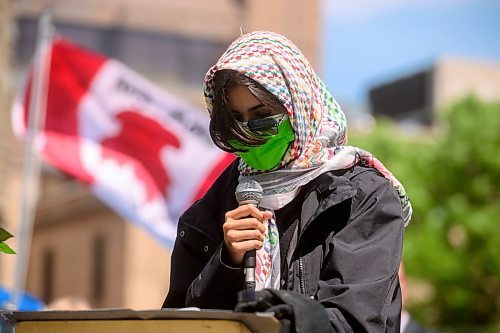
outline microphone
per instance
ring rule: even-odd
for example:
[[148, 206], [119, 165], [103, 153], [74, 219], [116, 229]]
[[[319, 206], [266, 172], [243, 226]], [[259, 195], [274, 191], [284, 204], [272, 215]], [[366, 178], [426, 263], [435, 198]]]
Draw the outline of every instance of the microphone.
[[[257, 181], [253, 180], [246, 180], [238, 184], [235, 193], [236, 199], [239, 205], [250, 204], [258, 207], [263, 196], [263, 190]], [[244, 256], [245, 280], [245, 290], [255, 291], [255, 278], [256, 256], [256, 251], [254, 248], [253, 250], [247, 251]]]

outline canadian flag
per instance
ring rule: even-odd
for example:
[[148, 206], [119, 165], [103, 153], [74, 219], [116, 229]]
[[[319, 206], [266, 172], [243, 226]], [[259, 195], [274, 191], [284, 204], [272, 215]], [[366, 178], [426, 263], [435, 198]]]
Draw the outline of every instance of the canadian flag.
[[[170, 95], [119, 62], [81, 48], [62, 38], [52, 42], [49, 78], [47, 92], [46, 115], [43, 127], [36, 138], [37, 148], [46, 162], [87, 184], [95, 194], [126, 219], [145, 227], [168, 246], [172, 247], [176, 235], [177, 219], [188, 206], [203, 195], [217, 177], [234, 159], [233, 155], [222, 152], [211, 141], [208, 130], [208, 116], [199, 110]], [[27, 128], [31, 86], [29, 81], [23, 97], [14, 104], [12, 121], [15, 133], [23, 137]]]

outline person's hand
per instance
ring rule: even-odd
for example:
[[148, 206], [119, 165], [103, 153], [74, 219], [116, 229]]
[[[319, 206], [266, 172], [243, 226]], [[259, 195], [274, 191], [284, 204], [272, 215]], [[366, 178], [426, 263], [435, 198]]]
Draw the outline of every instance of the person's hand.
[[257, 250], [263, 247], [265, 228], [263, 222], [270, 219], [273, 214], [269, 211], [261, 211], [253, 205], [246, 204], [225, 213], [225, 222], [223, 226], [224, 240], [232, 264], [240, 266], [242, 264], [245, 253], [250, 250], [255, 249]]

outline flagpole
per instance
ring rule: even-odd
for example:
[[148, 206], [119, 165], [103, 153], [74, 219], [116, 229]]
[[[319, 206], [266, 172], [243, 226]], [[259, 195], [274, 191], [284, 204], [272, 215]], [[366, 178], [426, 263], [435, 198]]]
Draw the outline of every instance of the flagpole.
[[45, 119], [51, 55], [51, 45], [54, 32], [50, 12], [46, 9], [39, 17], [37, 42], [34, 60], [31, 97], [28, 113], [28, 123], [25, 140], [20, 209], [20, 217], [17, 236], [17, 253], [14, 276], [13, 304], [15, 308], [19, 308], [26, 285], [27, 275], [31, 249], [31, 245], [38, 197], [41, 162], [35, 148], [35, 144], [40, 144], [38, 134], [45, 124]]

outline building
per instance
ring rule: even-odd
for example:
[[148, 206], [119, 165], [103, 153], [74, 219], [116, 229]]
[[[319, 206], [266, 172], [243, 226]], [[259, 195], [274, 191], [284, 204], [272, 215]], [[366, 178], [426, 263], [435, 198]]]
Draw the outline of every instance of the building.
[[431, 126], [435, 118], [435, 114], [459, 98], [472, 94], [484, 100], [491, 101], [500, 101], [500, 63], [472, 60], [448, 58], [439, 59], [432, 67], [389, 82], [384, 83], [370, 89], [369, 98], [372, 113], [376, 116], [386, 116], [398, 121], [412, 122]]
[[[242, 32], [257, 30], [271, 30], [285, 34], [302, 49], [313, 65], [318, 64], [319, 18], [319, 1], [285, 0], [268, 1], [222, 0], [207, 1], [199, 0], [110, 0], [105, 2], [94, 0], [55, 0], [50, 2], [57, 31], [80, 45], [118, 59], [166, 89], [202, 107], [201, 83], [206, 70], [214, 63], [230, 42]], [[95, 198], [85, 187], [44, 164], [34, 230], [27, 286], [27, 290], [48, 302], [67, 296], [77, 296], [85, 299], [94, 307], [123, 307], [135, 309], [159, 308], [168, 289], [170, 253], [163, 246], [144, 231], [125, 221]], [[0, 169], [5, 175], [0, 193], [0, 224], [15, 234], [18, 216], [22, 165], [22, 144], [11, 135], [8, 103], [4, 101], [13, 97], [12, 88], [5, 95], [0, 113], [1, 139]], [[11, 21], [15, 22], [17, 39], [12, 42], [11, 82], [18, 86], [34, 51], [37, 19], [47, 1], [26, 0], [13, 3], [8, 12], [12, 13]], [[14, 256], [0, 256], [0, 283], [9, 286], [13, 285]], [[8, 244], [16, 248], [15, 238]]]
[[[93, 0], [79, 1], [58, 1], [50, 1], [57, 30], [62, 35], [92, 50], [100, 52], [117, 59], [142, 73], [157, 83], [201, 105], [200, 82], [210, 65], [214, 63], [230, 42], [243, 32], [266, 29], [284, 34], [297, 44], [314, 65], [318, 64], [319, 16], [318, 1], [286, 0], [265, 1], [261, 0], [216, 0], [212, 1], [194, 0], [150, 0], [146, 1], [128, 0], [110, 0], [105, 2]], [[18, 40], [16, 44], [16, 56], [23, 68], [32, 55], [34, 50], [38, 14], [43, 10], [43, 5], [47, 1], [31, 0], [15, 2]]]

